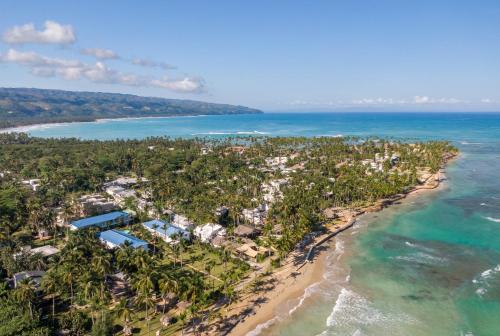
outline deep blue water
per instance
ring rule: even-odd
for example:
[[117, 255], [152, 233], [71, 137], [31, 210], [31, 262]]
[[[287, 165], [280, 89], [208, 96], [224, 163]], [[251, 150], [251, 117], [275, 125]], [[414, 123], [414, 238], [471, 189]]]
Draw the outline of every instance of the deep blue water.
[[[336, 136], [341, 135], [374, 136], [413, 140], [448, 139], [461, 150], [461, 156], [447, 168], [448, 181], [442, 190], [417, 197], [410, 202], [362, 218], [355, 228], [336, 239], [336, 249], [331, 252], [323, 281], [308, 288], [299, 307], [276, 312], [278, 317], [271, 323], [262, 326], [252, 334], [297, 336], [308, 335], [500, 335], [500, 114], [462, 113], [268, 113], [261, 115], [213, 116], [116, 120], [35, 127], [28, 130], [32, 135], [46, 137], [76, 137], [88, 139], [141, 138], [152, 136], [191, 137], [219, 137], [239, 135], [300, 136]], [[293, 306], [299, 302], [289, 302]]]
[[460, 141], [467, 141], [496, 138], [500, 138], [500, 114], [487, 113], [267, 113], [258, 115], [239, 115], [160, 118], [105, 120], [89, 123], [76, 123], [38, 126], [27, 129], [32, 135], [46, 137], [76, 137], [85, 139], [144, 138], [150, 136], [189, 137], [202, 136], [218, 137], [232, 135], [240, 135], [301, 136], [372, 135], [384, 137], [434, 139], [448, 139]]

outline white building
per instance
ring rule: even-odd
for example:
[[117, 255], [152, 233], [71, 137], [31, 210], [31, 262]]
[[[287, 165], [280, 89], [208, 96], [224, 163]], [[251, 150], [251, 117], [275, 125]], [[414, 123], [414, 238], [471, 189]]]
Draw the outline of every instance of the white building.
[[200, 239], [203, 243], [210, 242], [210, 241], [217, 236], [224, 236], [226, 235], [226, 231], [222, 226], [218, 224], [209, 223], [204, 225], [196, 227], [194, 230], [194, 235]]
[[41, 186], [41, 182], [40, 179], [32, 179], [28, 180], [23, 180], [22, 183], [26, 185], [34, 191], [38, 191], [36, 190]]
[[188, 218], [184, 216], [176, 214], [173, 214], [172, 218], [171, 219], [171, 224], [175, 226], [184, 230], [188, 230], [194, 227], [194, 223], [188, 220]]
[[90, 195], [84, 195], [78, 199], [80, 210], [80, 216], [88, 216], [100, 214], [112, 211], [117, 209], [118, 207], [116, 203], [105, 198], [98, 194], [94, 194]]
[[264, 193], [263, 195], [264, 201], [270, 204], [274, 203], [275, 200], [283, 198], [283, 193], [281, 192], [281, 188], [282, 186], [287, 184], [288, 183], [288, 179], [275, 179], [277, 180], [272, 180], [268, 182], [270, 183], [265, 183], [262, 185], [262, 189]]
[[113, 197], [117, 202], [122, 202], [127, 198], [136, 198], [136, 193], [134, 190], [126, 189], [120, 186], [114, 185], [106, 188], [106, 193]]
[[262, 206], [252, 209], [243, 209], [242, 211], [242, 215], [246, 221], [255, 225], [263, 225], [264, 221], [264, 220], [267, 216], [267, 206], [263, 205], [260, 205]]

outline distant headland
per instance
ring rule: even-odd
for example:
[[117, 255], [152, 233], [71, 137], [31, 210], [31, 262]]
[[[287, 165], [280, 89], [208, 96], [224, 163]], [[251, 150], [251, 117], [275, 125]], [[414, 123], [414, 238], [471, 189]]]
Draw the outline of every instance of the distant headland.
[[260, 110], [237, 105], [220, 104], [189, 100], [148, 97], [126, 94], [94, 92], [83, 92], [26, 88], [0, 88], [0, 128], [6, 128], [26, 125], [50, 123], [94, 121], [105, 118], [150, 117], [161, 117], [203, 115], [240, 114], [250, 114], [263, 113]]

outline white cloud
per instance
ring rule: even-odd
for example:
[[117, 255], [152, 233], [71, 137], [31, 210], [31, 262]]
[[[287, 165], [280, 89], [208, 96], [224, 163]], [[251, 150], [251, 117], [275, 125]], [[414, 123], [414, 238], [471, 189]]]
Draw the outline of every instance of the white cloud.
[[83, 63], [77, 60], [73, 60], [54, 58], [43, 56], [34, 52], [29, 51], [25, 52], [13, 49], [9, 49], [5, 54], [0, 55], [0, 61], [20, 64], [28, 66], [39, 67], [78, 67], [83, 65]]
[[482, 100], [481, 98], [481, 103], [488, 104], [493, 103], [493, 101], [489, 98], [483, 98]]
[[430, 98], [427, 96], [415, 96], [414, 99], [414, 103], [417, 104], [425, 104], [430, 102]]
[[75, 80], [86, 79], [96, 83], [117, 84], [133, 86], [154, 87], [158, 87], [181, 93], [200, 93], [205, 91], [205, 84], [203, 78], [191, 77], [184, 77], [179, 79], [163, 78], [154, 78], [131, 73], [123, 73], [109, 67], [104, 63], [99, 61], [94, 64], [90, 64], [84, 63], [78, 60], [53, 58], [44, 56], [30, 51], [24, 52], [13, 49], [9, 49], [6, 53], [0, 55], [0, 61], [22, 65], [28, 67], [33, 75], [44, 77], [52, 77], [56, 76], [68, 80]]
[[101, 60], [110, 59], [116, 59], [120, 58], [118, 54], [117, 54], [113, 51], [108, 49], [94, 48], [86, 48], [81, 50], [81, 53], [85, 55], [92, 56], [96, 58]]
[[19, 26], [13, 26], [3, 33], [3, 39], [6, 43], [13, 44], [39, 43], [44, 44], [64, 44], [62, 45], [70, 44], [76, 41], [75, 34], [72, 25], [62, 25], [54, 21], [47, 20], [45, 21], [43, 30], [36, 30], [34, 24], [30, 23]]
[[200, 93], [204, 91], [205, 87], [204, 80], [200, 78], [185, 77], [181, 79], [171, 79], [165, 78], [160, 80], [156, 79], [151, 80], [150, 84], [153, 86], [164, 88], [174, 91], [179, 92], [193, 92]]
[[156, 67], [161, 68], [167, 70], [175, 69], [178, 67], [162, 62], [158, 62], [147, 59], [137, 58], [136, 58], [132, 60], [132, 64], [140, 66], [149, 67]]

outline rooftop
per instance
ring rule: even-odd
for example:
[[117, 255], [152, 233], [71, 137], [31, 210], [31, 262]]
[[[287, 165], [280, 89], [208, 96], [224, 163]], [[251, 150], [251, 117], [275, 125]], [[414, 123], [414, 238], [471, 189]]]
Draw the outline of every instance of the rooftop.
[[142, 223], [144, 224], [142, 225], [154, 231], [163, 236], [171, 237], [173, 235], [179, 233], [179, 234], [186, 233], [187, 231], [183, 229], [163, 221], [154, 219], [156, 220], [153, 220]]
[[51, 245], [47, 245], [31, 249], [30, 252], [31, 254], [35, 254], [39, 253], [45, 257], [50, 256], [56, 254], [60, 252], [60, 250]]
[[116, 230], [108, 230], [102, 232], [98, 235], [100, 239], [110, 243], [117, 246], [124, 245], [127, 241], [131, 247], [136, 248], [147, 246], [147, 242], [144, 241], [132, 235], [131, 235], [124, 231]]
[[129, 216], [129, 214], [125, 212], [121, 211], [117, 211], [105, 214], [86, 218], [78, 220], [71, 222], [71, 225], [79, 229], [98, 224], [105, 222], [112, 221], [117, 219], [123, 217]]

